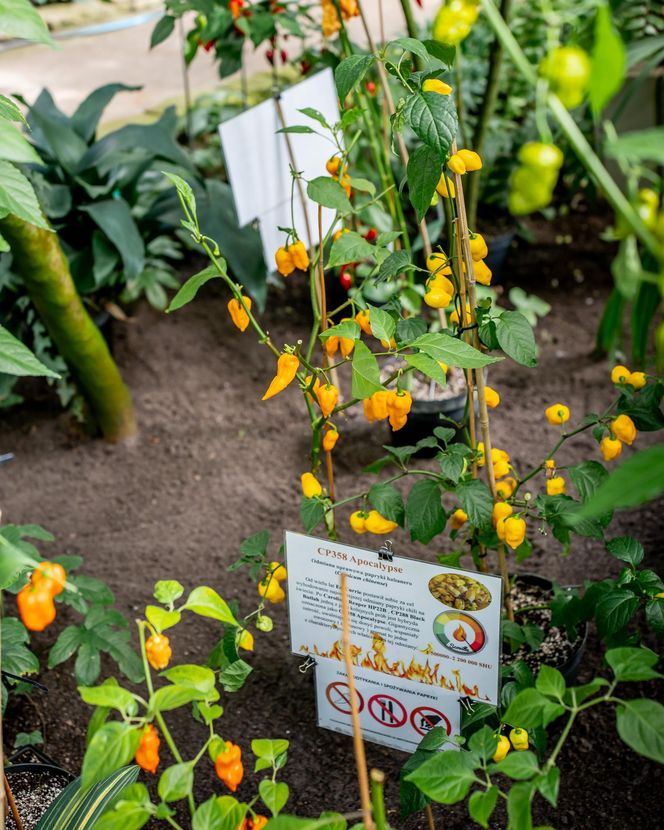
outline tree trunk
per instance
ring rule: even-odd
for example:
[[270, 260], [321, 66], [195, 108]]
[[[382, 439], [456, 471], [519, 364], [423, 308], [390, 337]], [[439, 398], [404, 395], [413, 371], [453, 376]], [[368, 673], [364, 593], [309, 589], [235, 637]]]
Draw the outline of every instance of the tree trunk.
[[71, 276], [68, 263], [60, 245], [57, 234], [30, 224], [10, 214], [0, 220], [0, 231], [10, 244], [13, 258], [31, 299], [57, 348], [73, 371], [94, 416], [105, 438], [112, 442], [120, 442], [132, 438], [137, 433], [131, 396], [110, 353], [105, 340], [85, 309]]

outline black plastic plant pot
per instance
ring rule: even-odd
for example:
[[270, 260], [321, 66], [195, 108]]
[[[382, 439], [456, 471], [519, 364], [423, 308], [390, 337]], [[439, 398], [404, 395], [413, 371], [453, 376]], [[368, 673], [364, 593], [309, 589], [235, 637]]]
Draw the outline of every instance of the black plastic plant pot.
[[[41, 752], [31, 747], [27, 747], [13, 756], [9, 765], [5, 766], [5, 773], [18, 809], [18, 813], [26, 828], [35, 826], [50, 804], [74, 778], [72, 774], [59, 766]], [[6, 819], [6, 830], [15, 830], [16, 826], [10, 810]], [[31, 755], [39, 759], [38, 761], [27, 761], [21, 760]]]
[[[467, 397], [467, 393], [463, 392], [456, 396], [443, 400], [430, 400], [414, 399], [405, 426], [395, 432], [391, 431], [391, 440], [393, 445], [398, 446], [415, 445], [419, 441], [432, 435], [434, 429], [438, 426], [451, 427], [450, 421], [458, 423], [463, 422]], [[432, 457], [437, 452], [436, 448], [423, 448], [416, 453], [416, 457]], [[454, 440], [459, 437], [461, 431], [457, 431], [457, 435]]]
[[[543, 663], [559, 670], [568, 685], [572, 685], [576, 682], [586, 647], [588, 632], [588, 624], [584, 623], [579, 628], [577, 641], [573, 644], [571, 654], [563, 662], [554, 664], [544, 660]], [[553, 589], [553, 581], [537, 574], [527, 573], [520, 573], [516, 575], [515, 582], [533, 586], [537, 586], [549, 591]]]

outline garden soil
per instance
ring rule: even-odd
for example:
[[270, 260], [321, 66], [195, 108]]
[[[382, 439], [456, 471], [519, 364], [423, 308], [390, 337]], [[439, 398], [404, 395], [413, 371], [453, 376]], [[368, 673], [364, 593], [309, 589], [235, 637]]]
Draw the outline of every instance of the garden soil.
[[[87, 572], [108, 582], [120, 608], [131, 620], [140, 615], [156, 579], [177, 578], [189, 588], [206, 583], [250, 611], [258, 596], [245, 571], [227, 572], [244, 537], [263, 529], [270, 530], [272, 558], [276, 558], [284, 529], [299, 530], [300, 474], [307, 469], [306, 417], [300, 396], [292, 389], [265, 403], [260, 400], [275, 367], [270, 353], [230, 324], [222, 287], [208, 284], [194, 304], [170, 316], [141, 305], [128, 324], [115, 324], [114, 351], [134, 396], [141, 433], [135, 447], [113, 447], [78, 432], [50, 400], [37, 400], [2, 418], [2, 452], [13, 452], [16, 460], [0, 467], [0, 501], [5, 522], [42, 524], [57, 537], [50, 551], [83, 555]], [[607, 363], [593, 357], [594, 334], [610, 287], [610, 247], [597, 241], [602, 222], [581, 214], [555, 223], [531, 225], [536, 240], [511, 251], [503, 292], [516, 284], [550, 302], [553, 310], [536, 328], [541, 360], [534, 372], [507, 361], [492, 368], [491, 382], [504, 401], [492, 415], [493, 443], [509, 451], [518, 469], [542, 459], [556, 437], [542, 415], [545, 407], [558, 400], [570, 406], [575, 420], [588, 411], [600, 412], [612, 396]], [[299, 659], [289, 653], [286, 606], [273, 608], [274, 631], [256, 636], [255, 669], [243, 691], [224, 696], [225, 715], [219, 725], [224, 738], [238, 742], [245, 752], [247, 775], [237, 795], [249, 799], [257, 783], [250, 757], [250, 740], [256, 737], [287, 738], [291, 743], [284, 778], [292, 788], [287, 810], [313, 816], [324, 810], [354, 811], [358, 803], [351, 738], [317, 729], [312, 671], [301, 672]], [[582, 714], [560, 758], [562, 779], [557, 813], [538, 797], [534, 822], [562, 828], [656, 828], [662, 819], [655, 797], [664, 788], [664, 770], [627, 749], [616, 736], [614, 709], [608, 705]], [[80, 768], [89, 709], [78, 700], [70, 666], [40, 676], [50, 690], [8, 710], [6, 743], [17, 730], [45, 729], [46, 751], [74, 772]], [[570, 556], [561, 558], [558, 543], [529, 529], [536, 551], [526, 568], [569, 585], [605, 575], [617, 566], [596, 540], [579, 540]], [[389, 439], [382, 425], [368, 425], [361, 416], [338, 422], [341, 435], [335, 453], [337, 494], [351, 494], [363, 466], [382, 454], [381, 445]], [[275, 344], [294, 343], [306, 323], [303, 284], [292, 277], [281, 291], [273, 290], [266, 325]], [[648, 566], [663, 571], [661, 503], [617, 515], [612, 534], [635, 534], [645, 545]], [[215, 623], [193, 620], [175, 630], [172, 641], [177, 662], [204, 661], [215, 642]], [[368, 763], [386, 772], [391, 823], [398, 824], [398, 776], [406, 755], [368, 743]], [[392, 536], [397, 552], [434, 561], [446, 541], [423, 547], [400, 530]], [[187, 758], [198, 752], [201, 726], [169, 718]], [[438, 830], [462, 830], [470, 822], [461, 806], [434, 808]], [[598, 455], [591, 436], [585, 433], [560, 454], [564, 463]], [[603, 671], [597, 636], [591, 632], [579, 682]], [[198, 784], [200, 799], [221, 788], [209, 763]], [[42, 650], [69, 619], [66, 610], [51, 631], [34, 639]], [[654, 684], [629, 684], [625, 696], [658, 695]], [[341, 541], [356, 543], [343, 512], [339, 522]], [[423, 815], [408, 819], [407, 828], [425, 828]], [[504, 815], [497, 813], [491, 827], [504, 827]], [[636, 446], [644, 447], [654, 437], [641, 435]], [[360, 544], [377, 545], [379, 540], [362, 536]], [[103, 661], [104, 676], [115, 668]]]

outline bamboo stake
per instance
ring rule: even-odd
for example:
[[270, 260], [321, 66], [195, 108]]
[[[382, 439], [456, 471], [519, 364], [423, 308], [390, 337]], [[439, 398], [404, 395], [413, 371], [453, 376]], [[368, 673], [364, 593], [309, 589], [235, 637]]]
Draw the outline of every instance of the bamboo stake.
[[372, 812], [372, 806], [363, 740], [360, 725], [359, 714], [351, 653], [350, 632], [350, 617], [347, 578], [347, 573], [342, 573], [340, 579], [342, 622], [343, 631], [342, 636], [344, 659], [350, 698], [354, 748], [363, 818], [364, 830], [375, 830]]
[[430, 804], [427, 804], [425, 808], [425, 812], [427, 823], [428, 830], [436, 830], [432, 809]]
[[[321, 319], [321, 330], [324, 331], [328, 328], [326, 294], [323, 257], [324, 259], [322, 220], [322, 206], [318, 205], [318, 212], [319, 256], [318, 268], [319, 280], [319, 299]], [[328, 480], [328, 490], [330, 498], [334, 503], [335, 499], [334, 473], [332, 455], [331, 451], [325, 451], [326, 457], [326, 468]], [[323, 364], [326, 368], [329, 364], [327, 353], [323, 348]], [[336, 370], [331, 370], [333, 382], [338, 386], [336, 375]], [[334, 511], [332, 515], [334, 522]]]
[[[17, 806], [6, 775], [3, 771], [4, 785], [4, 791], [12, 813], [17, 830], [24, 830], [24, 825], [20, 817]], [[4, 815], [2, 826], [4, 829]]]
[[[469, 301], [471, 322], [475, 348], [481, 348], [477, 326], [476, 308], [477, 300], [474, 267], [470, 248], [469, 233], [462, 180], [460, 174], [454, 173], [457, 211], [457, 231], [461, 241], [463, 260], [466, 270], [465, 275]], [[480, 370], [476, 375], [480, 425], [484, 447], [484, 455], [488, 481], [494, 503], [498, 500], [493, 466], [491, 462], [492, 450], [484, 373]], [[503, 583], [504, 603], [508, 619], [514, 620], [513, 611], [509, 594], [510, 588], [508, 568], [504, 545], [501, 543], [498, 548], [499, 566]], [[451, 148], [452, 153], [456, 152], [456, 141]], [[462, 312], [465, 323], [465, 307]]]

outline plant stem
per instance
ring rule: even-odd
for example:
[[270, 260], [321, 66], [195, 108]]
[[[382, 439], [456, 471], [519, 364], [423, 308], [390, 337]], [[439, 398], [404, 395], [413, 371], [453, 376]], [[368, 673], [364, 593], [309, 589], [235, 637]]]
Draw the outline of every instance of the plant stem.
[[388, 830], [384, 800], [384, 786], [385, 776], [383, 772], [376, 769], [372, 769], [370, 775], [373, 812], [376, 830]]
[[[482, 99], [473, 138], [473, 149], [482, 157], [485, 142], [490, 122], [494, 114], [498, 97], [503, 56], [503, 45], [501, 39], [495, 36], [489, 53], [489, 69], [486, 86]], [[471, 228], [476, 229], [477, 223], [477, 213], [482, 170], [470, 179], [468, 190], [468, 221]], [[511, 11], [512, 0], [501, 0], [500, 9], [500, 14], [503, 20], [508, 24]]]
[[351, 714], [353, 733], [354, 748], [363, 817], [364, 830], [375, 830], [372, 814], [372, 805], [370, 796], [365, 753], [360, 723], [351, 652], [350, 631], [350, 616], [347, 581], [347, 573], [341, 573], [340, 580], [342, 620], [343, 631], [342, 636], [344, 658], [351, 705]]

